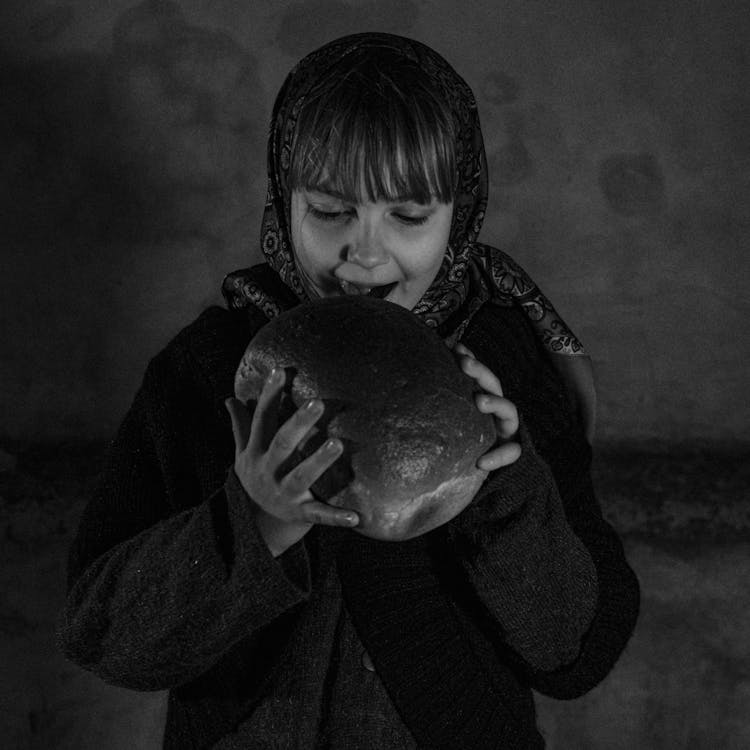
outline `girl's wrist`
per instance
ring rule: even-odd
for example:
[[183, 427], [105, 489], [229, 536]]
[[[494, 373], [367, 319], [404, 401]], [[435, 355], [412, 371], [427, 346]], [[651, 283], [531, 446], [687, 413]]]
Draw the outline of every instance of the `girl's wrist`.
[[259, 506], [255, 505], [255, 522], [259, 532], [269, 550], [274, 558], [278, 557], [302, 538], [312, 525], [286, 522], [270, 514]]

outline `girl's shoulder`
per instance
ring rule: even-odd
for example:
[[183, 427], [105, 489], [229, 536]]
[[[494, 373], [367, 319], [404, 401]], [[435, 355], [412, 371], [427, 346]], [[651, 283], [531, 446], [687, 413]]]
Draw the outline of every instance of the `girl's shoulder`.
[[554, 463], [563, 443], [580, 443], [583, 438], [581, 425], [569, 399], [564, 381], [551, 359], [552, 355], [544, 347], [525, 313], [517, 305], [503, 306], [486, 302], [475, 315], [462, 340], [475, 355], [498, 376], [505, 396], [513, 402], [529, 428], [536, 447], [550, 463]]
[[193, 321], [181, 329], [169, 342], [163, 351], [171, 350], [176, 351], [187, 349], [196, 352], [201, 352], [212, 344], [237, 342], [242, 339], [248, 341], [255, 332], [248, 315], [238, 310], [231, 310], [215, 305], [211, 305], [203, 310]]
[[506, 372], [506, 377], [522, 381], [531, 373], [547, 372], [554, 379], [553, 370], [549, 356], [527, 316], [519, 305], [488, 300], [479, 309], [471, 319], [463, 338], [469, 348], [479, 356], [472, 344], [479, 349], [497, 365]]
[[259, 323], [240, 311], [228, 310], [215, 305], [205, 309], [190, 323], [177, 332], [159, 352], [150, 360], [145, 378], [166, 387], [192, 390], [197, 387], [203, 390], [207, 388], [218, 398], [229, 396], [232, 392], [234, 374], [247, 345], [259, 327]]

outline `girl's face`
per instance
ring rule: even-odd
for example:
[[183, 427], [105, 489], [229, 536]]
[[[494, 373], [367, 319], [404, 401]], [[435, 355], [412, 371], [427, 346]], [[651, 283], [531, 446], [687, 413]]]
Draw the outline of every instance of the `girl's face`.
[[412, 310], [438, 274], [448, 242], [454, 203], [441, 203], [434, 199], [427, 205], [408, 199], [393, 202], [385, 201], [353, 203], [322, 189], [310, 190], [293, 190], [291, 206], [291, 234], [296, 256], [302, 270], [321, 296], [371, 293]]

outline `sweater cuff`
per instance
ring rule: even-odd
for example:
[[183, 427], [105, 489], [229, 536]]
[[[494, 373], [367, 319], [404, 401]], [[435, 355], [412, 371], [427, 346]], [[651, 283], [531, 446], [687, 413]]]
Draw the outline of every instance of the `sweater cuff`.
[[553, 481], [549, 468], [536, 452], [525, 424], [521, 421], [516, 437], [521, 446], [521, 453], [518, 459], [510, 465], [495, 470], [490, 473], [467, 508], [447, 525], [451, 536], [457, 533], [477, 540], [488, 534], [495, 534], [499, 524], [505, 526], [512, 522], [516, 514], [523, 512], [525, 504], [532, 498], [552, 486]]
[[589, 552], [567, 523], [561, 501], [551, 473], [545, 462], [537, 455], [523, 425], [519, 434], [523, 453], [514, 464], [494, 472], [485, 484], [465, 516], [457, 518], [449, 532], [474, 590], [500, 627], [507, 643], [530, 664], [540, 670], [551, 670], [574, 660], [579, 652], [582, 638], [593, 617], [598, 593], [597, 574]]
[[246, 492], [235, 472], [231, 466], [224, 486], [233, 541], [235, 562], [239, 576], [252, 576], [266, 581], [268, 586], [277, 589], [281, 597], [293, 604], [309, 596], [311, 589], [311, 574], [309, 560], [305, 546], [299, 541], [276, 558], [272, 555], [256, 524], [251, 499]]

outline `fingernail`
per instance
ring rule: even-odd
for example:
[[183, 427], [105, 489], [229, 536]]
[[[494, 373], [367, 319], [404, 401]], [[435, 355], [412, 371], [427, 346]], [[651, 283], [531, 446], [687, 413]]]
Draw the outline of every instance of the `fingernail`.
[[270, 372], [267, 378], [267, 383], [272, 384], [278, 380], [279, 369], [274, 367]]
[[358, 524], [359, 520], [358, 516], [355, 514], [350, 514], [346, 516], [345, 515], [345, 520], [349, 525], [353, 526]]
[[305, 411], [313, 412], [319, 410], [322, 405], [319, 400], [311, 399], [304, 406]]
[[328, 452], [338, 451], [342, 446], [341, 442], [336, 439], [329, 439], [325, 444], [325, 450], [330, 451]]

